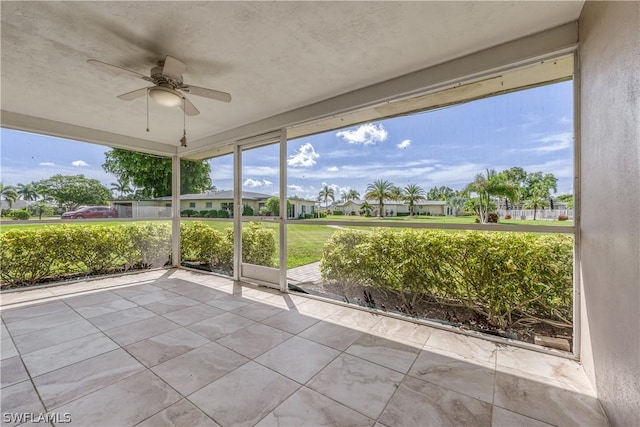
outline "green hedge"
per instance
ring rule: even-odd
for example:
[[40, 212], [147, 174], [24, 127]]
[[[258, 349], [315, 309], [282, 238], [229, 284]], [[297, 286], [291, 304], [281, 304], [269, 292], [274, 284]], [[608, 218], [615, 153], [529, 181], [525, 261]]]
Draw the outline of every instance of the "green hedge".
[[395, 293], [401, 297], [406, 307], [412, 307], [418, 299], [425, 298], [453, 305], [463, 306], [485, 315], [490, 322], [499, 327], [507, 327], [517, 321], [549, 321], [556, 324], [571, 325], [572, 309], [573, 244], [571, 235], [536, 235], [528, 233], [451, 232], [429, 230], [406, 230], [399, 232], [388, 229], [376, 229], [370, 233], [352, 230], [339, 230], [324, 244], [321, 271], [323, 279], [370, 286]]
[[[164, 266], [170, 260], [171, 246], [170, 224], [121, 224], [112, 226], [96, 225], [53, 225], [38, 229], [16, 229], [0, 234], [0, 286], [30, 285], [52, 279], [58, 279], [75, 275], [94, 275], [126, 270]], [[181, 252], [183, 260], [207, 263], [213, 268], [231, 270], [233, 263], [233, 229], [228, 227], [223, 233], [197, 221], [190, 224], [181, 224]], [[276, 252], [274, 232], [252, 223], [243, 228], [243, 255], [245, 262], [273, 266]]]

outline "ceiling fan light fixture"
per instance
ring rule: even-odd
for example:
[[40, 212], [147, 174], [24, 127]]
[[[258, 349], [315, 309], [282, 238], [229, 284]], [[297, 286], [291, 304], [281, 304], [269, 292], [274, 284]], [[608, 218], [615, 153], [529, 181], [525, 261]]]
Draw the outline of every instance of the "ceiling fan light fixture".
[[149, 96], [156, 102], [160, 105], [168, 107], [172, 107], [177, 106], [182, 104], [182, 98], [181, 94], [174, 90], [170, 88], [160, 86], [156, 86], [149, 89]]

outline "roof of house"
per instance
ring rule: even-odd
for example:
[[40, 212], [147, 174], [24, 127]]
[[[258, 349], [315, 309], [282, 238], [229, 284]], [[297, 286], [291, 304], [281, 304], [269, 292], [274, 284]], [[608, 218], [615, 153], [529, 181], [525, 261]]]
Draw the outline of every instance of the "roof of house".
[[[445, 206], [447, 202], [443, 201], [438, 201], [428, 200], [426, 201], [419, 201], [414, 203], [414, 205], [431, 206]], [[335, 206], [339, 207], [343, 207], [350, 203], [360, 206], [366, 201], [364, 200], [350, 200], [343, 203], [336, 203]], [[384, 203], [386, 205], [393, 205], [406, 204], [403, 202], [399, 202], [395, 201], [385, 200]], [[370, 205], [375, 206], [379, 205], [377, 200], [366, 200]]]
[[[232, 200], [234, 196], [233, 190], [221, 190], [219, 191], [202, 193], [200, 194], [184, 194], [180, 196], [181, 200]], [[262, 193], [246, 191], [242, 191], [242, 196], [243, 200], [248, 200], [263, 201], [268, 199], [274, 195], [271, 195]], [[157, 198], [151, 200], [171, 200], [172, 196], [167, 196], [165, 197]], [[296, 200], [310, 202], [312, 201], [300, 199], [289, 199], [292, 200]]]

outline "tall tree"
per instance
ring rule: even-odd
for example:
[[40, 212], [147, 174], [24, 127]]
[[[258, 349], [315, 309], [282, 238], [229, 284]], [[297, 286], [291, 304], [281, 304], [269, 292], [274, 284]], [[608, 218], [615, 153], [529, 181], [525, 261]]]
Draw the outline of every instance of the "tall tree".
[[403, 200], [403, 190], [399, 187], [394, 185], [393, 187], [392, 185], [390, 192], [389, 199], [397, 202]]
[[394, 187], [392, 183], [386, 180], [375, 180], [374, 182], [367, 185], [366, 191], [365, 198], [369, 199], [373, 199], [378, 201], [378, 216], [382, 217], [384, 213], [384, 203], [385, 199], [389, 199], [391, 195], [392, 188]]
[[17, 186], [16, 191], [20, 198], [21, 198], [25, 201], [34, 201], [38, 200], [39, 196], [39, 190], [36, 184], [32, 182], [32, 183], [25, 184], [19, 183]]
[[487, 223], [491, 204], [491, 196], [501, 196], [513, 198], [518, 190], [518, 185], [509, 180], [508, 176], [502, 173], [496, 173], [496, 171], [487, 169], [486, 174], [478, 174], [472, 183], [468, 184], [464, 191], [468, 194], [473, 193], [477, 193], [479, 218], [481, 223]]
[[129, 194], [133, 192], [133, 191], [130, 185], [130, 180], [127, 180], [122, 177], [118, 177], [117, 182], [111, 182], [111, 191], [115, 193], [115, 195], [121, 199], [125, 198]]
[[346, 193], [345, 198], [347, 200], [357, 200], [360, 198], [360, 194], [357, 190], [353, 189], [351, 189]]
[[435, 186], [429, 190], [427, 194], [427, 199], [437, 201], [444, 201], [458, 194], [456, 191], [449, 187], [445, 186], [437, 187]]
[[[103, 168], [106, 172], [116, 175], [120, 179], [131, 182], [139, 190], [142, 197], [151, 198], [171, 196], [171, 181], [172, 163], [170, 158], [144, 154], [121, 149], [114, 149], [106, 153]], [[202, 193], [211, 186], [210, 165], [207, 161], [193, 161], [181, 159], [180, 169], [181, 173], [180, 180], [180, 194], [197, 194]]]
[[104, 205], [111, 196], [110, 190], [95, 179], [90, 179], [80, 175], [71, 176], [58, 174], [50, 178], [38, 182], [37, 184], [46, 190], [46, 195], [51, 197], [59, 206], [67, 210], [72, 210], [81, 205]]
[[541, 172], [536, 172], [527, 174], [527, 186], [526, 191], [525, 206], [534, 210], [534, 215], [533, 219], [536, 221], [537, 209], [546, 207], [549, 202], [550, 195], [550, 191], [557, 192], [557, 180], [553, 174], [544, 174]]
[[453, 196], [448, 199], [447, 202], [448, 207], [450, 208], [454, 216], [458, 216], [463, 209], [465, 204], [466, 200], [464, 197], [458, 196]]
[[365, 200], [360, 207], [359, 211], [360, 213], [361, 214], [365, 214], [363, 215], [368, 216], [370, 215], [373, 208], [370, 203]]
[[10, 210], [13, 206], [13, 203], [17, 200], [19, 196], [16, 190], [13, 186], [4, 186], [4, 184], [0, 183], [0, 195], [1, 199], [3, 199], [7, 201]]
[[328, 200], [330, 199], [335, 202], [335, 192], [333, 188], [328, 186], [329, 185], [325, 185], [321, 191], [319, 193], [319, 200], [324, 202], [326, 209], [328, 206]]
[[[268, 212], [273, 216], [279, 216], [280, 202], [279, 197], [277, 196], [273, 196], [269, 198], [268, 198], [266, 202], [265, 201], [265, 206]], [[287, 209], [291, 209], [291, 203], [288, 199], [287, 202]]]
[[408, 184], [404, 189], [403, 200], [407, 202], [409, 206], [409, 211], [411, 216], [415, 215], [414, 214], [414, 209], [415, 203], [421, 201], [426, 200], [426, 191], [416, 184]]

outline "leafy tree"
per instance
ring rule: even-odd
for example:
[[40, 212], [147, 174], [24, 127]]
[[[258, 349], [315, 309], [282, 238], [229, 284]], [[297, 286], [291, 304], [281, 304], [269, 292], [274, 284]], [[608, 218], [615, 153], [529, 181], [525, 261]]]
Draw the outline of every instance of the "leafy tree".
[[386, 180], [376, 180], [372, 183], [367, 185], [366, 191], [365, 198], [369, 199], [373, 199], [378, 201], [378, 213], [379, 217], [383, 217], [384, 200], [390, 198], [393, 187], [393, 184]]
[[86, 178], [82, 175], [77, 175], [73, 176], [57, 174], [50, 178], [38, 182], [37, 185], [42, 187], [45, 195], [49, 196], [62, 208], [68, 210], [72, 210], [81, 205], [104, 205], [111, 196], [110, 190], [95, 179]]
[[[171, 184], [172, 162], [170, 158], [156, 156], [119, 149], [114, 149], [106, 153], [105, 163], [101, 166], [106, 172], [116, 175], [119, 180], [130, 182], [140, 190], [140, 196], [147, 198], [171, 196]], [[203, 192], [211, 186], [210, 165], [207, 161], [193, 161], [181, 159], [181, 165], [180, 190], [181, 194], [198, 194]]]
[[325, 206], [325, 209], [328, 205], [328, 198], [335, 202], [335, 192], [333, 188], [328, 186], [329, 185], [325, 185], [321, 191], [319, 193], [319, 197], [318, 195], [319, 200], [324, 202]]
[[366, 201], [364, 201], [360, 207], [359, 211], [360, 213], [366, 215], [364, 216], [369, 216], [371, 215], [371, 211], [374, 209], [373, 206]]
[[[273, 216], [279, 216], [280, 202], [279, 197], [277, 196], [273, 196], [266, 200], [266, 202], [264, 208], [266, 208], [266, 211], [270, 213]], [[291, 206], [291, 204], [289, 200], [287, 200], [287, 209], [289, 210]], [[263, 211], [261, 208], [260, 212], [262, 213]]]
[[415, 203], [426, 199], [426, 193], [421, 187], [416, 184], [408, 184], [404, 189], [403, 200], [407, 202], [409, 206], [409, 211], [411, 216], [415, 215], [414, 214], [414, 207]]
[[557, 201], [565, 203], [568, 209], [573, 209], [574, 205], [574, 198], [573, 194], [564, 194], [556, 197]]
[[466, 200], [464, 197], [458, 196], [453, 196], [447, 200], [447, 204], [448, 206], [452, 211], [454, 215], [454, 216], [458, 216], [463, 210], [465, 205]]
[[468, 194], [473, 193], [477, 193], [478, 205], [477, 211], [481, 223], [487, 223], [490, 210], [491, 196], [502, 196], [510, 198], [515, 198], [518, 190], [518, 185], [510, 180], [508, 176], [503, 173], [496, 173], [496, 171], [487, 169], [486, 174], [478, 174], [472, 183], [468, 184], [464, 191]]
[[458, 192], [449, 187], [445, 186], [437, 187], [435, 186], [429, 190], [427, 194], [427, 199], [436, 201], [445, 201], [452, 197], [456, 196]]
[[117, 182], [111, 182], [111, 191], [115, 193], [120, 199], [124, 199], [127, 195], [133, 192], [133, 191], [130, 185], [130, 181], [125, 179], [119, 176]]
[[15, 188], [11, 186], [4, 186], [4, 184], [0, 183], [0, 197], [5, 200], [6, 200], [8, 204], [10, 209], [12, 208], [13, 204], [18, 198], [19, 196]]
[[345, 201], [352, 200], [356, 200], [360, 198], [360, 194], [357, 190], [353, 189], [350, 189], [345, 195]]

